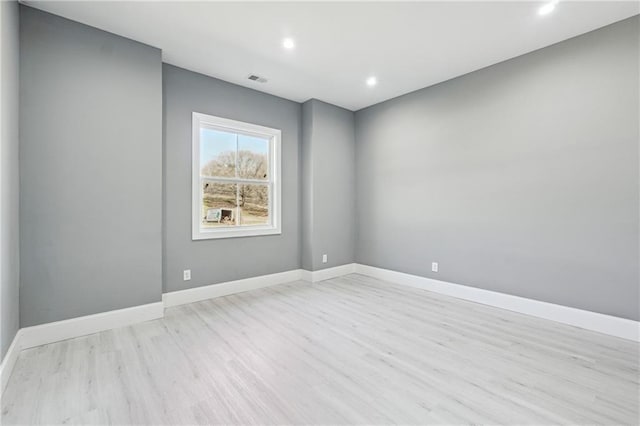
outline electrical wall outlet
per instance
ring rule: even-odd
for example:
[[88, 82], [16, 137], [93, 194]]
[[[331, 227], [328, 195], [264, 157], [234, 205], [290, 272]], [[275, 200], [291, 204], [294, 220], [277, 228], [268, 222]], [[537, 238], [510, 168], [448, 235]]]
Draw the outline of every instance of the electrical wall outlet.
[[183, 280], [186, 281], [191, 280], [191, 270], [189, 269], [183, 271]]
[[322, 257], [322, 263], [326, 263], [328, 262], [328, 258], [327, 254], [323, 254]]
[[432, 264], [431, 268], [432, 272], [438, 272], [438, 263], [436, 262], [432, 262]]

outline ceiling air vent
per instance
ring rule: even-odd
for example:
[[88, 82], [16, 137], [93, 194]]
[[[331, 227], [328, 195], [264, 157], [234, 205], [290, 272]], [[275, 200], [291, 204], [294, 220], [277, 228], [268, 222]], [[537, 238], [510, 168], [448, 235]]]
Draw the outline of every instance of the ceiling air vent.
[[254, 81], [261, 83], [266, 83], [267, 81], [267, 79], [254, 74], [252, 74], [248, 76], [248, 79]]

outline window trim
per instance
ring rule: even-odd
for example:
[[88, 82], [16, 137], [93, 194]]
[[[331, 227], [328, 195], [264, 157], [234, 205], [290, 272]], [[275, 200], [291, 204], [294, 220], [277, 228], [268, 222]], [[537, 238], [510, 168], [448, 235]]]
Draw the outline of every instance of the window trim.
[[[192, 116], [192, 240], [199, 240], [257, 236], [281, 234], [281, 130], [239, 121], [223, 118], [193, 111]], [[200, 159], [200, 129], [202, 125], [223, 131], [261, 137], [269, 139], [269, 180], [256, 182], [260, 184], [267, 184], [269, 191], [269, 208], [270, 224], [266, 225], [240, 226], [234, 226], [215, 228], [205, 230], [201, 228], [202, 195], [201, 182], [202, 181]], [[251, 183], [251, 179], [241, 179], [220, 177], [213, 180], [220, 181], [228, 180], [232, 183], [243, 182]]]

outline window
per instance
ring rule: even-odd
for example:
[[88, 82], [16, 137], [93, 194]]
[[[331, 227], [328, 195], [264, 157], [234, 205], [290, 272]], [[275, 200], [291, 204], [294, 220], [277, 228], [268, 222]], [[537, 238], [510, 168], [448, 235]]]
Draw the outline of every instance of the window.
[[192, 166], [193, 173], [192, 228], [192, 236], [193, 240], [277, 234], [281, 234], [280, 217], [280, 147], [281, 131], [256, 125], [193, 112], [193, 122], [192, 149], [193, 153]]

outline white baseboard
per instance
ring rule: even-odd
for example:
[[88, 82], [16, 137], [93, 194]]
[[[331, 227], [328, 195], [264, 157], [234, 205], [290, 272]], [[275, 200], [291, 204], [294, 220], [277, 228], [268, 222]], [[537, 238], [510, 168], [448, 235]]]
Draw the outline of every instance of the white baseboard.
[[23, 328], [19, 329], [0, 365], [0, 395], [4, 390], [21, 350], [117, 328], [163, 317], [165, 307], [174, 306], [284, 283], [301, 280], [301, 270], [297, 269], [285, 272], [251, 278], [163, 294], [162, 301], [154, 303], [90, 315]]
[[496, 292], [413, 275], [365, 265], [357, 264], [355, 268], [356, 273], [396, 283], [426, 290], [466, 300], [570, 325], [633, 341], [640, 341], [640, 323], [636, 321], [574, 308]]
[[21, 350], [25, 349], [163, 317], [165, 307], [175, 306], [295, 281], [304, 280], [313, 283], [353, 273], [357, 273], [384, 280], [508, 310], [554, 321], [634, 341], [640, 341], [640, 323], [636, 321], [491, 291], [403, 273], [359, 264], [348, 264], [316, 271], [295, 270], [167, 293], [163, 294], [161, 302], [117, 310], [19, 329], [0, 366], [0, 394], [3, 392]]
[[356, 269], [356, 263], [352, 263], [330, 268], [318, 270], [314, 271], [302, 270], [302, 279], [305, 281], [312, 282], [313, 283], [349, 274], [354, 273]]
[[160, 318], [164, 316], [164, 308], [161, 302], [154, 303], [100, 313], [59, 321], [22, 328], [20, 340], [20, 349], [25, 349], [68, 339], [82, 336], [116, 328], [128, 326], [137, 323]]
[[165, 307], [170, 307], [204, 300], [271, 286], [301, 280], [302, 278], [302, 270], [298, 269], [289, 271], [244, 279], [199, 287], [183, 290], [165, 293], [163, 294], [162, 299]]
[[149, 304], [105, 312], [23, 328], [19, 329], [12, 342], [0, 365], [0, 395], [4, 390], [21, 350], [74, 338], [150, 320], [162, 318], [164, 314], [164, 307], [161, 301]]
[[0, 364], [0, 396], [2, 395], [10, 377], [21, 350], [20, 343], [20, 338], [22, 333], [22, 329], [19, 329], [13, 339], [12, 342]]

